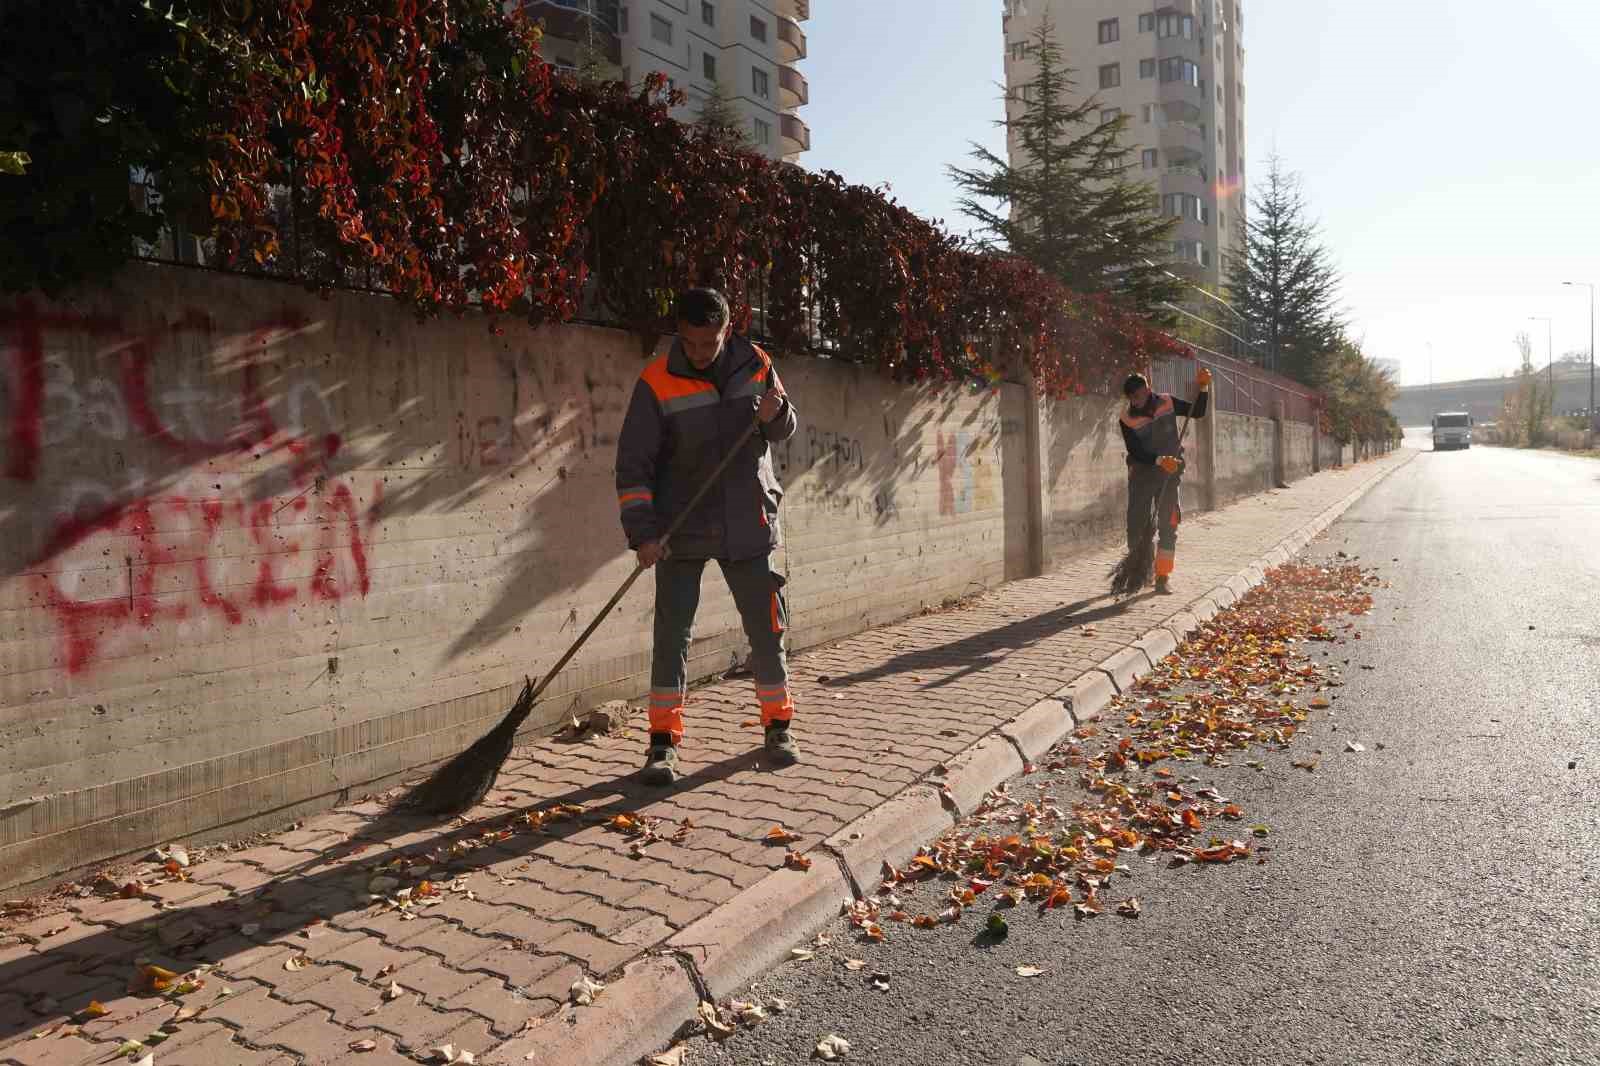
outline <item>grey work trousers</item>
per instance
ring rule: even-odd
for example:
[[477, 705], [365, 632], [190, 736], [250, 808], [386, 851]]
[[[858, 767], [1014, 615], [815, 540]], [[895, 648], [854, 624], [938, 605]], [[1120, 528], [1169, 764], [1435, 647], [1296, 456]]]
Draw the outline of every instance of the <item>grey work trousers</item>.
[[[769, 555], [745, 560], [717, 560], [740, 615], [751, 650], [751, 664], [763, 725], [791, 720], [794, 705], [788, 690], [784, 636], [789, 623], [783, 578], [771, 570]], [[651, 690], [649, 716], [651, 733], [671, 734], [674, 743], [682, 739], [688, 653], [706, 559], [667, 558], [657, 563]]]
[[1129, 550], [1134, 551], [1142, 540], [1150, 536], [1153, 515], [1155, 520], [1158, 549], [1155, 565], [1156, 576], [1170, 576], [1174, 569], [1177, 532], [1181, 519], [1179, 500], [1182, 469], [1177, 474], [1166, 475], [1158, 467], [1139, 465], [1130, 466], [1127, 530]]

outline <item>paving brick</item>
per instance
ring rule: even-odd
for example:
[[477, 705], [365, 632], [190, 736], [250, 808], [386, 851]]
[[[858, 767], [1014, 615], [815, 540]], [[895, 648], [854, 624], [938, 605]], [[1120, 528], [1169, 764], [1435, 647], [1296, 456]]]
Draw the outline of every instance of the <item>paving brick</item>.
[[[62, 1036], [52, 1035], [36, 1039], [25, 1037], [18, 1042], [0, 1048], [0, 1062], [22, 1066], [61, 1066], [89, 1061], [97, 1056], [101, 1059], [109, 1058], [108, 1052], [115, 1049], [96, 1044], [77, 1036]], [[39, 1031], [37, 1027], [29, 1031]]]
[[606, 973], [622, 965], [641, 953], [638, 948], [613, 942], [580, 929], [574, 929], [539, 947], [541, 951], [553, 954], [561, 954], [582, 962], [586, 969], [595, 973]]
[[409, 991], [425, 998], [430, 1005], [436, 1006], [483, 979], [484, 975], [476, 972], [464, 972], [443, 961], [427, 956], [422, 956], [397, 970], [390, 978]]
[[503, 981], [486, 976], [442, 1005], [447, 1009], [469, 1011], [486, 1019], [495, 1033], [505, 1038], [519, 1033], [528, 1021], [553, 1013], [561, 1005], [552, 998], [530, 999], [516, 987], [509, 986]]
[[303, 1002], [290, 1002], [277, 998], [264, 986], [252, 986], [213, 1003], [203, 1014], [205, 1019], [236, 1028], [248, 1034], [251, 1042], [259, 1044], [275, 1043], [267, 1035], [311, 1013], [317, 1008], [312, 1004]]
[[173, 1046], [171, 1041], [165, 1042], [155, 1049], [157, 1059], [162, 1066], [273, 1066], [292, 1061], [275, 1049], [254, 1049], [240, 1042], [236, 1034], [226, 1029], [221, 1029], [180, 1046]]

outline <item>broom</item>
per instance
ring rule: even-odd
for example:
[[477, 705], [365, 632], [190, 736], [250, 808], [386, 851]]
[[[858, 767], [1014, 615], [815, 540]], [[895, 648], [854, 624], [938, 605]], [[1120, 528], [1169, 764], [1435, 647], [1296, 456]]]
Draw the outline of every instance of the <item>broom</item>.
[[[1124, 597], [1133, 596], [1146, 586], [1152, 579], [1156, 549], [1156, 530], [1160, 500], [1164, 491], [1166, 479], [1172, 475], [1163, 472], [1162, 489], [1155, 494], [1145, 532], [1113, 568], [1110, 573], [1112, 591], [1114, 595]], [[1185, 414], [1180, 429], [1179, 446], [1180, 450], [1186, 437], [1191, 417]]]
[[[647, 568], [638, 565], [586, 628], [536, 686], [528, 677], [517, 700], [501, 722], [465, 751], [449, 761], [412, 792], [401, 806], [431, 814], [448, 814], [462, 811], [480, 802], [487, 793], [513, 748], [516, 735], [549, 684], [580, 650]], [[759, 427], [759, 420], [753, 420], [659, 540], [665, 550], [675, 532], [719, 480]]]

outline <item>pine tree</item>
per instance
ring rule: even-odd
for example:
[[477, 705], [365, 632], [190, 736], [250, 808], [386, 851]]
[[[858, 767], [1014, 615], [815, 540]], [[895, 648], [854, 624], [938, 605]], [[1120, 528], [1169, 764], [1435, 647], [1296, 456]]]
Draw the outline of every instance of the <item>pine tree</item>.
[[1064, 66], [1051, 23], [1046, 19], [1030, 42], [1030, 53], [1037, 63], [1037, 76], [1021, 88], [1020, 114], [999, 122], [1016, 148], [1017, 165], [974, 143], [971, 151], [974, 169], [947, 168], [961, 192], [960, 210], [975, 221], [984, 243], [1006, 249], [1029, 260], [1063, 283], [1083, 292], [1109, 292], [1127, 299], [1133, 306], [1164, 318], [1165, 305], [1179, 298], [1183, 286], [1157, 264], [1168, 257], [1170, 235], [1176, 221], [1153, 212], [1153, 189], [1127, 176], [1138, 163], [1122, 140], [1130, 122], [1126, 115], [1101, 123], [1099, 101], [1093, 97], [1074, 99], [1072, 71]]
[[728, 149], [750, 149], [751, 141], [745, 130], [745, 120], [721, 82], [717, 82], [702, 104], [699, 116], [695, 124], [707, 138]]
[[1285, 171], [1279, 158], [1271, 158], [1268, 174], [1251, 201], [1251, 212], [1241, 231], [1243, 253], [1234, 257], [1229, 284], [1232, 303], [1248, 323], [1261, 358], [1268, 367], [1310, 384], [1319, 383], [1319, 367], [1343, 340], [1343, 326], [1335, 306], [1341, 281], [1315, 224], [1309, 220], [1298, 177]]

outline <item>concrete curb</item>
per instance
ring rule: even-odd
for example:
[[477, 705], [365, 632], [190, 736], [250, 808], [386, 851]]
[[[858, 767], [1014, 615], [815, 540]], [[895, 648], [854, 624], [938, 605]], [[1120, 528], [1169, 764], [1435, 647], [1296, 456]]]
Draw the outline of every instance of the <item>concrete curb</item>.
[[790, 957], [790, 948], [798, 946], [797, 939], [836, 915], [853, 897], [850, 880], [828, 851], [816, 848], [808, 855], [813, 864], [811, 870], [778, 869], [670, 938], [663, 948], [688, 964], [698, 976], [702, 988], [718, 1001], [729, 996], [774, 965]]
[[694, 1017], [700, 996], [681, 965], [674, 959], [650, 956], [626, 966], [622, 977], [610, 983], [590, 1007], [565, 1006], [528, 1036], [505, 1045], [481, 1060], [488, 1066], [524, 1066], [531, 1062], [538, 1066], [581, 1063], [587, 1066], [630, 1066], [668, 1043], [683, 1024]]
[[[810, 871], [777, 870], [668, 940], [661, 953], [629, 965], [591, 1008], [566, 1008], [526, 1042], [529, 1062], [627, 1066], [667, 1044], [694, 1012], [702, 995], [725, 999], [784, 958], [835, 915], [856, 889], [868, 893], [879, 883], [882, 864], [902, 865], [925, 843], [951, 827], [958, 815], [972, 812], [988, 792], [1023, 769], [1023, 758], [1037, 759], [1076, 728], [1099, 717], [1115, 698], [1176, 648], [1187, 635], [1263, 581], [1267, 571], [1291, 559], [1367, 493], [1408, 463], [1409, 459], [1368, 480], [1220, 586], [1181, 606], [1164, 622], [1054, 694], [1040, 700], [950, 761], [946, 776], [912, 786], [855, 820], [808, 853], [814, 864]], [[953, 813], [931, 783], [947, 789], [959, 809]], [[493, 1062], [519, 1066], [522, 1057], [504, 1058], [504, 1052]]]

